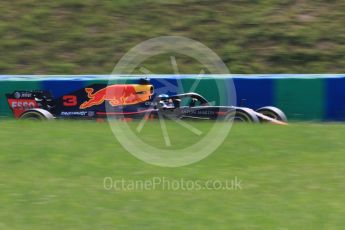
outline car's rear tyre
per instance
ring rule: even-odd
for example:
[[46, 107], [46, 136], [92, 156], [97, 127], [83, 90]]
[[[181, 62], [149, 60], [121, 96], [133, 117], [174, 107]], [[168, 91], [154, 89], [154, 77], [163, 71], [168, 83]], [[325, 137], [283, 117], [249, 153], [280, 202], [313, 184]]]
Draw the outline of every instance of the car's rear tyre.
[[[283, 111], [275, 107], [271, 106], [265, 106], [267, 107], [263, 107], [256, 110], [256, 112], [260, 113], [271, 118], [278, 120], [278, 121], [287, 122], [287, 118]], [[263, 120], [260, 121], [263, 122]]]
[[257, 123], [259, 122], [259, 118], [256, 115], [254, 111], [248, 108], [236, 108], [235, 113], [229, 113], [226, 118], [228, 120], [232, 120], [235, 122], [240, 122], [253, 123]]
[[54, 117], [49, 111], [42, 109], [31, 109], [26, 111], [18, 118], [21, 120], [53, 120], [54, 118]]

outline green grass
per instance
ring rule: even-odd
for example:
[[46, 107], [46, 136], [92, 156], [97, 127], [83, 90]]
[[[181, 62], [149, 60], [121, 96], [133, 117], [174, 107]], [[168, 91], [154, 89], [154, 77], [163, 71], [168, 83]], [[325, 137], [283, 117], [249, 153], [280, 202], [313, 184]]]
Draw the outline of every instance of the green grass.
[[[73, 74], [110, 73], [119, 59], [135, 45], [150, 38], [167, 35], [175, 35], [188, 37], [200, 41], [213, 50], [220, 56], [233, 73], [344, 73], [344, 45], [345, 23], [344, 18], [345, 6], [342, 0], [323, 1], [319, 0], [310, 1], [290, 0], [276, 1], [272, 0], [256, 1], [250, 0], [236, 1], [217, 0], [213, 1], [195, 0], [135, 0], [131, 1], [121, 0], [112, 1], [76, 0], [46, 1], [30, 0], [24, 1], [15, 0], [2, 2], [0, 12], [0, 74]], [[157, 57], [142, 65], [156, 73], [173, 73], [168, 59]], [[190, 59], [180, 57], [177, 59], [181, 73], [200, 73], [199, 62], [191, 63]]]
[[[10, 121], [1, 121], [0, 144], [0, 229], [118, 229], [125, 228], [130, 229], [274, 229], [342, 229], [345, 224], [344, 192], [345, 188], [345, 145], [343, 131], [345, 126], [341, 124], [292, 124], [286, 127], [266, 125], [235, 125], [226, 140], [215, 153], [195, 164], [178, 168], [166, 168], [149, 165], [135, 158], [124, 150], [114, 137], [107, 123], [79, 122], [69, 122], [65, 121], [45, 123]], [[155, 177], [163, 177], [169, 180], [228, 180], [236, 177], [242, 181], [242, 189], [230, 191], [219, 190], [169, 191], [158, 189], [151, 191], [109, 191], [103, 188], [103, 181], [105, 177], [130, 180], [149, 180]], [[193, 136], [177, 129], [174, 123], [167, 123], [169, 133], [173, 144], [193, 140]], [[142, 134], [148, 141], [161, 136], [156, 122], [148, 122]], [[208, 130], [212, 123], [191, 123], [200, 130]], [[136, 127], [136, 123], [130, 125]]]

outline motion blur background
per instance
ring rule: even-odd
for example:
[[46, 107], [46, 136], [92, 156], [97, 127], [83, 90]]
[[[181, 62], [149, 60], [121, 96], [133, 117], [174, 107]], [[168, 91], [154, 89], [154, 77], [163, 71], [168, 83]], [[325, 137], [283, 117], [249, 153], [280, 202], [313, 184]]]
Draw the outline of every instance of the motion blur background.
[[[198, 40], [216, 52], [228, 66], [232, 73], [345, 73], [345, 2], [341, 0], [283, 0], [279, 1], [267, 0], [262, 1], [254, 0], [215, 0], [211, 1], [197, 0], [131, 0], [102, 1], [92, 0], [70, 0], [50, 1], [28, 0], [1, 1], [0, 14], [0, 73], [5, 74], [95, 74], [110, 73], [118, 60], [131, 48], [137, 44], [150, 38], [167, 35], [178, 35]], [[151, 70], [157, 73], [171, 73], [171, 66], [166, 64], [161, 57], [150, 62]], [[179, 67], [183, 73], [195, 73], [197, 63], [191, 63], [186, 60], [180, 60]]]

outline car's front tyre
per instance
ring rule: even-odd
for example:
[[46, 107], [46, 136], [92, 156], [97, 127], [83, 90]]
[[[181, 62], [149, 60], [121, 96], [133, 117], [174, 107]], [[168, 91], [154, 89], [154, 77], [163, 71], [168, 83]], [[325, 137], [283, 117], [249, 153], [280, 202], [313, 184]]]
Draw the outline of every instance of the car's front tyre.
[[[258, 109], [255, 111], [269, 117], [279, 121], [286, 122], [287, 122], [287, 118], [284, 112], [278, 108], [271, 106], [267, 106]], [[262, 123], [265, 120], [261, 120]]]

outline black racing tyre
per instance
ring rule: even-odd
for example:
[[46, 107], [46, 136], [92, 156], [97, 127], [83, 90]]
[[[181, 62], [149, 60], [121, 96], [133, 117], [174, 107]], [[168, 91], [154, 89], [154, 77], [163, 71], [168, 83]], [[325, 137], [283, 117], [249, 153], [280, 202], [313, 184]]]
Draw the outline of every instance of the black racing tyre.
[[256, 110], [256, 112], [260, 113], [271, 118], [275, 119], [279, 121], [287, 122], [287, 118], [283, 111], [275, 107], [271, 106], [265, 106], [267, 107], [263, 107]]
[[42, 109], [31, 109], [26, 111], [18, 118], [21, 120], [53, 120], [54, 118], [54, 117], [49, 111]]
[[236, 108], [235, 114], [232, 113], [228, 115], [229, 118], [232, 117], [234, 122], [242, 122], [253, 123], [257, 123], [259, 122], [259, 118], [256, 115], [254, 111], [248, 108]]

